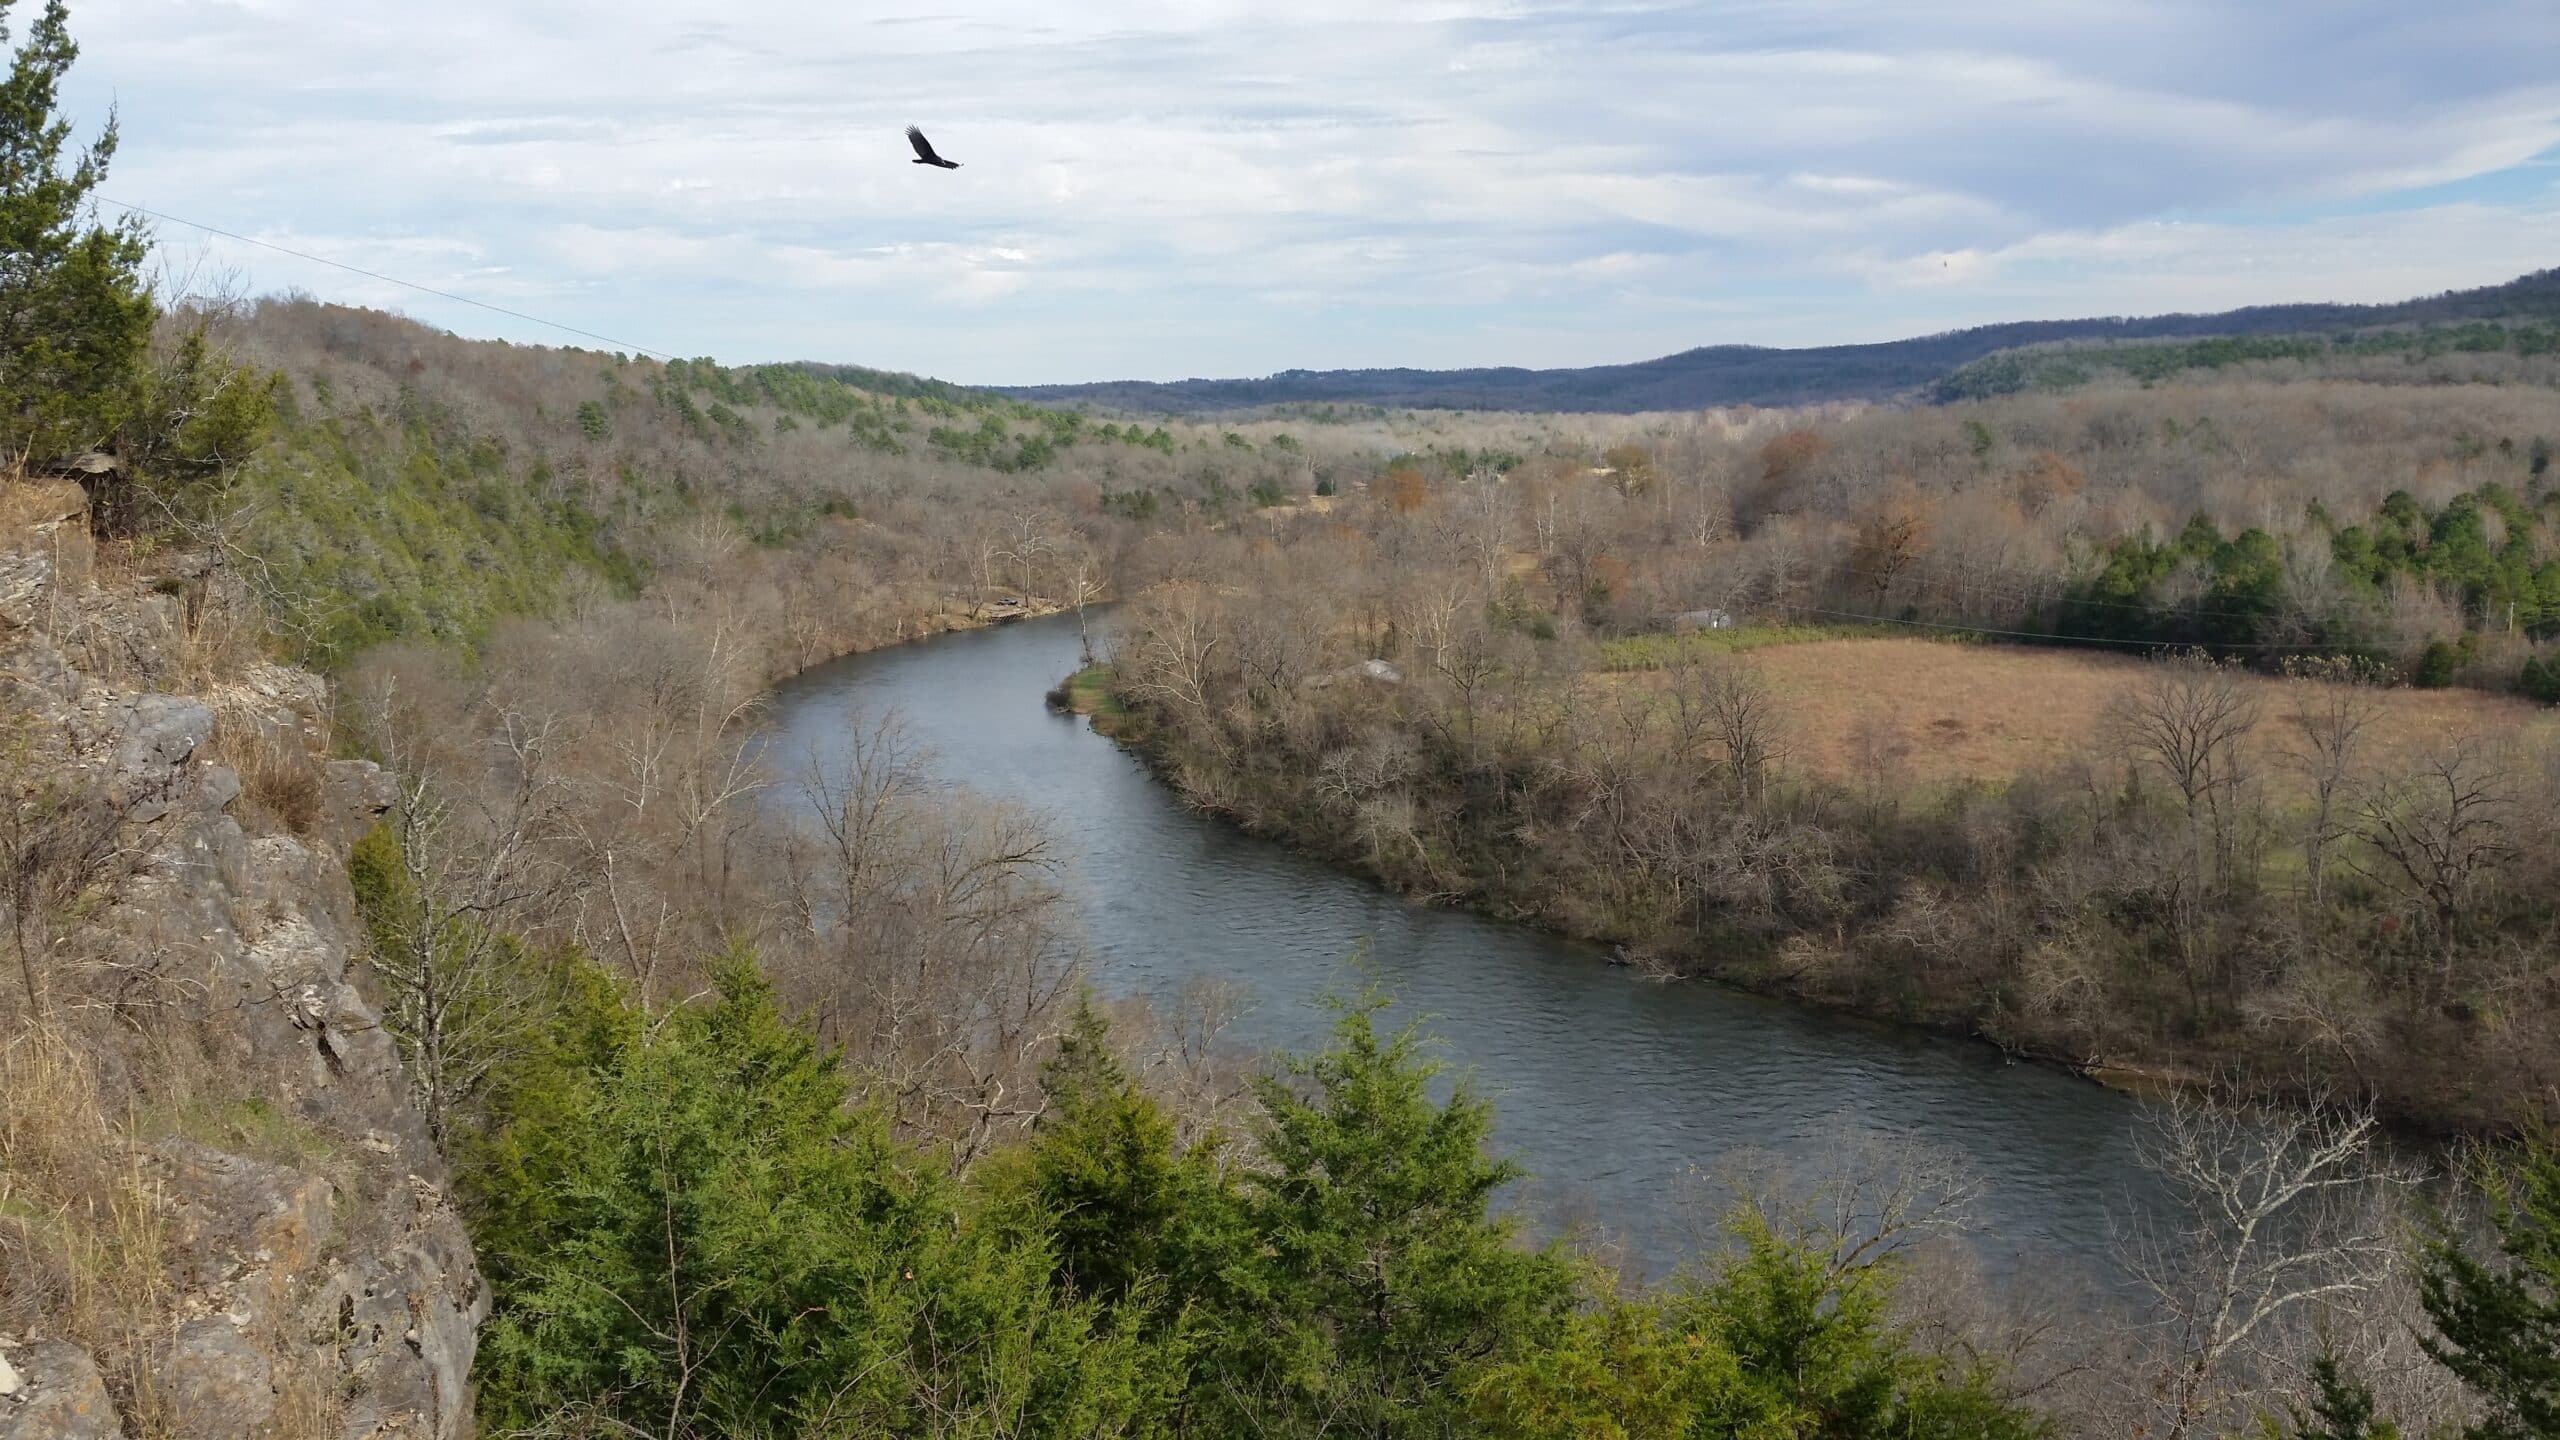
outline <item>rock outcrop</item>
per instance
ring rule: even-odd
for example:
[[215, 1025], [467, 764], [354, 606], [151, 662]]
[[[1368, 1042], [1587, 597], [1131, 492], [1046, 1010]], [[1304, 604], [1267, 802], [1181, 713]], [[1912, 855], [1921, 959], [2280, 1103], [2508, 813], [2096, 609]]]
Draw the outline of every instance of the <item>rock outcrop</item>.
[[[389, 780], [368, 763], [326, 759], [327, 693], [318, 677], [214, 650], [205, 636], [201, 567], [95, 578], [76, 512], [0, 534], [0, 707], [10, 713], [20, 795], [40, 794], [48, 823], [83, 824], [103, 838], [78, 853], [107, 855], [54, 925], [45, 974], [22, 981], [36, 1021], [79, 1029], [85, 1056], [125, 1105], [113, 1133], [151, 1211], [140, 1227], [163, 1251], [166, 1281], [114, 1356], [38, 1315], [0, 1348], [0, 1440], [62, 1440], [143, 1432], [192, 1436], [464, 1437], [471, 1429], [467, 1376], [487, 1295], [390, 1037], [365, 989], [346, 851], [391, 801]], [[191, 1056], [191, 1093], [155, 1095], [173, 1050]], [[255, 746], [259, 787], [295, 801], [263, 804], [230, 763]]]
[[77, 1346], [62, 1342], [44, 1342], [0, 1352], [0, 1440], [107, 1440], [125, 1433], [100, 1373], [88, 1355]]

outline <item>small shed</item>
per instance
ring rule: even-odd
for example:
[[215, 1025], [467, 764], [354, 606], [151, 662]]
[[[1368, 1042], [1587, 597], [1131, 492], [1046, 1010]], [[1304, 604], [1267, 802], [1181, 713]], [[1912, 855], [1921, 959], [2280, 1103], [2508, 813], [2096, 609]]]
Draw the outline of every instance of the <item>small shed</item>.
[[1676, 615], [1673, 619], [1673, 629], [1678, 633], [1689, 633], [1701, 630], [1722, 630], [1734, 628], [1736, 621], [1731, 612], [1720, 608], [1701, 608]]

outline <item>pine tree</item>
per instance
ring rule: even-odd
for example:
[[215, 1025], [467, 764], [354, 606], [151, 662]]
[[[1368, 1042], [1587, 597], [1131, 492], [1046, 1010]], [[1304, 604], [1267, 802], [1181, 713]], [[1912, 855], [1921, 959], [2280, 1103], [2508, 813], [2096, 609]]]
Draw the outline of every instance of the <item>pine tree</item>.
[[1366, 995], [1342, 1008], [1330, 1049], [1289, 1063], [1287, 1075], [1260, 1082], [1262, 1169], [1244, 1179], [1241, 1198], [1244, 1237], [1226, 1256], [1198, 1370], [1215, 1379], [1199, 1402], [1226, 1418], [1208, 1433], [1330, 1433], [1380, 1436], [1464, 1434], [1463, 1384], [1472, 1370], [1545, 1343], [1561, 1331], [1575, 1293], [1571, 1271], [1555, 1253], [1520, 1248], [1512, 1222], [1489, 1217], [1489, 1201], [1519, 1171], [1486, 1155], [1491, 1108], [1462, 1084], [1444, 1106], [1432, 1103], [1426, 1090], [1440, 1068], [1420, 1055], [1421, 1038], [1410, 1026], [1382, 1040], [1373, 1021], [1383, 1001]]
[[1670, 1306], [1675, 1321], [1733, 1353], [1743, 1381], [1728, 1408], [1702, 1417], [1707, 1432], [1906, 1440], [2023, 1440], [2048, 1433], [2043, 1422], [1999, 1399], [1981, 1377], [1910, 1345], [1889, 1319], [1897, 1266], [1893, 1257], [1842, 1268], [1828, 1249], [1774, 1230], [1758, 1213], [1744, 1210], [1730, 1224], [1742, 1248], [1710, 1281]]
[[2528, 1137], [2511, 1161], [2497, 1166], [2485, 1178], [2501, 1259], [2475, 1257], [2441, 1221], [2420, 1255], [2420, 1299], [2438, 1334], [2426, 1340], [2428, 1352], [2488, 1399], [2492, 1414], [2465, 1433], [2472, 1440], [2549, 1440], [2560, 1435], [2560, 1153], [2547, 1133]]
[[[117, 147], [117, 128], [112, 114], [86, 149], [71, 147], [71, 123], [57, 112], [59, 85], [79, 52], [70, 36], [65, 0], [47, 0], [0, 85], [0, 442], [12, 458], [51, 461], [106, 443], [134, 410], [157, 312], [142, 273], [149, 237], [132, 216], [111, 225], [97, 222], [92, 201]], [[0, 42], [6, 39], [7, 0], [0, 0]]]
[[2323, 1354], [2313, 1365], [2314, 1398], [2310, 1415], [2296, 1414], [2289, 1440], [2400, 1440], [2401, 1430], [2390, 1421], [2376, 1418], [2373, 1392], [2342, 1367], [2333, 1356]]
[[1207, 1237], [1233, 1207], [1207, 1156], [1215, 1141], [1187, 1155], [1178, 1152], [1172, 1119], [1136, 1086], [1108, 1044], [1107, 1023], [1087, 994], [1042, 1076], [1049, 1105], [1035, 1127], [1030, 1149], [1033, 1184], [1049, 1219], [1060, 1277], [1079, 1295], [1115, 1303], [1136, 1297], [1163, 1315], [1181, 1311], [1201, 1290]]
[[877, 1108], [851, 1106], [843, 1073], [804, 1028], [784, 1020], [746, 955], [719, 964], [717, 1001], [639, 1023], [612, 991], [591, 989], [546, 1059], [515, 1080], [497, 1107], [501, 1131], [474, 1155], [466, 1178], [477, 1242], [498, 1298], [475, 1371], [489, 1428], [571, 1428], [601, 1418], [598, 1432], [694, 1436], [911, 1433], [1126, 1433], [1169, 1403], [1161, 1366], [1135, 1328], [1096, 1304], [1059, 1297], [1049, 1282], [1054, 1259], [1036, 1231], [980, 1209], [937, 1163], [899, 1148]]
[[1680, 1436], [1765, 1437], [1769, 1440], [2034, 1440], [2051, 1432], [2046, 1422], [1998, 1394], [1986, 1375], [1915, 1346], [1889, 1319], [1896, 1267], [1889, 1261], [1841, 1266], [1829, 1247], [1777, 1234], [1761, 1217], [1745, 1212], [1731, 1226], [1740, 1247], [1702, 1280], [1679, 1282], [1640, 1300], [1604, 1295], [1598, 1308], [1576, 1315], [1561, 1338], [1484, 1372], [1467, 1387], [1480, 1432], [1509, 1440], [1678, 1440]]

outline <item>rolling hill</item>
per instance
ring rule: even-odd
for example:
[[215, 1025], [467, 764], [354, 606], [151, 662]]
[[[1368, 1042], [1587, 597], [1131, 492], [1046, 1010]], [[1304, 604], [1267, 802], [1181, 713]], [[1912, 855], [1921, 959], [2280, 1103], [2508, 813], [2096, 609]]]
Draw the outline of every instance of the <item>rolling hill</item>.
[[1736, 345], [1709, 346], [1631, 364], [1575, 368], [1292, 370], [1257, 379], [1192, 379], [1175, 382], [1122, 381], [998, 388], [996, 393], [1031, 402], [1102, 410], [1182, 415], [1313, 405], [1620, 413], [1740, 404], [1779, 405], [1920, 395], [1947, 375], [2001, 352], [2062, 344], [2340, 333], [2386, 326], [2441, 326], [2493, 320], [2560, 317], [2560, 267], [2495, 286], [2375, 305], [2309, 304], [2261, 306], [2216, 313], [2022, 322], [1984, 326], [1890, 342], [1792, 349]]

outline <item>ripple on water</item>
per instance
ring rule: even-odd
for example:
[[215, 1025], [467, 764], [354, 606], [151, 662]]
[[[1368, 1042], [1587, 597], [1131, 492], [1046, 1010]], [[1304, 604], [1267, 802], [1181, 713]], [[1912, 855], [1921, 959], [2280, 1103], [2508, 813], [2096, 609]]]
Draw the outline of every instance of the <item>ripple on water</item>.
[[1045, 711], [1041, 697], [1078, 659], [1072, 618], [1025, 622], [859, 656], [815, 669], [777, 689], [768, 726], [778, 756], [834, 753], [864, 716], [895, 710], [945, 781], [1028, 806], [1047, 817], [1065, 861], [1060, 878], [1078, 907], [1105, 988], [1162, 993], [1196, 975], [1246, 982], [1254, 1003], [1231, 1033], [1258, 1049], [1320, 1045], [1328, 1019], [1313, 997], [1351, 981], [1343, 960], [1365, 945], [1368, 974], [1397, 999], [1397, 1016], [1424, 1015], [1445, 1056], [1498, 1103], [1498, 1147], [1535, 1174], [1514, 1203], [1544, 1222], [1579, 1220], [1625, 1238], [1650, 1272], [1664, 1271], [1704, 1234], [1682, 1199], [1691, 1172], [1744, 1150], [1816, 1167], [1844, 1135], [1912, 1136], [1940, 1147], [1986, 1178], [1983, 1255], [1998, 1267], [2076, 1265], [2109, 1279], [2110, 1216], [2157, 1194], [2132, 1160], [2133, 1106], [2112, 1092], [2039, 1067], [2005, 1064], [1988, 1048], [1825, 1014], [1702, 985], [1652, 985], [1606, 965], [1595, 949], [1466, 914], [1414, 907], [1363, 881], [1189, 813], [1132, 758], [1076, 720]]

